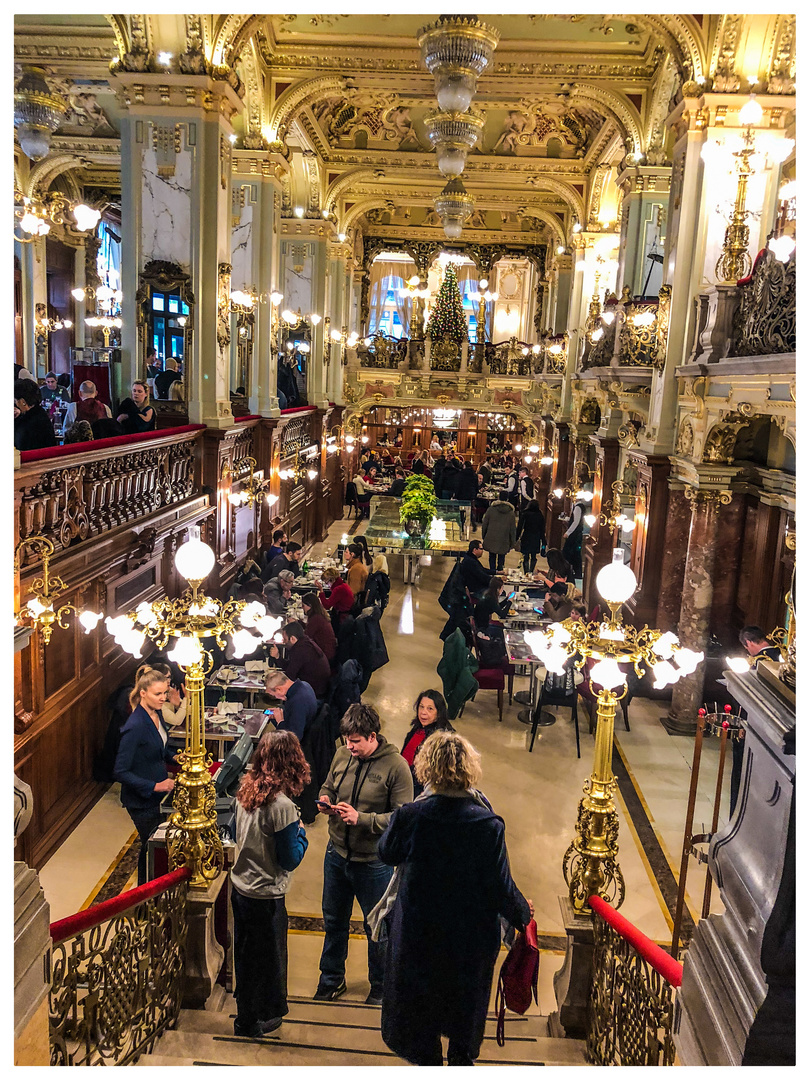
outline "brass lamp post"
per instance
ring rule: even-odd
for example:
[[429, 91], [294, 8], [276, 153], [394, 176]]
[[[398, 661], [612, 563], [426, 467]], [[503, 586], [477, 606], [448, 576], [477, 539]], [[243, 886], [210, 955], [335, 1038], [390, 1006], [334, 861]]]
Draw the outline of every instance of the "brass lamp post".
[[619, 908], [626, 892], [618, 857], [618, 816], [612, 796], [617, 782], [612, 772], [613, 729], [616, 706], [627, 691], [626, 672], [621, 668], [631, 664], [640, 678], [648, 666], [655, 677], [654, 685], [657, 690], [693, 672], [705, 655], [680, 646], [675, 635], [646, 627], [639, 630], [623, 623], [620, 608], [635, 592], [637, 581], [631, 569], [623, 563], [623, 550], [615, 548], [612, 562], [600, 570], [595, 585], [610, 609], [610, 617], [602, 622], [565, 621], [552, 626], [548, 631], [524, 631], [524, 637], [535, 656], [544, 660], [548, 672], [562, 674], [570, 662], [581, 669], [589, 659], [597, 660], [589, 672], [591, 687], [598, 696], [597, 723], [593, 769], [578, 808], [576, 835], [563, 857], [563, 872], [574, 910], [585, 911], [590, 896], [596, 895]]
[[189, 582], [189, 588], [177, 599], [163, 598], [152, 603], [142, 603], [135, 611], [105, 620], [117, 643], [134, 656], [139, 656], [147, 636], [162, 649], [172, 638], [176, 639], [173, 651], [166, 655], [184, 670], [187, 701], [187, 726], [185, 748], [177, 755], [181, 766], [174, 789], [174, 807], [167, 832], [170, 868], [189, 867], [192, 887], [203, 887], [217, 875], [224, 863], [223, 850], [217, 827], [214, 784], [208, 768], [213, 760], [204, 748], [204, 683], [214, 661], [202, 643], [213, 637], [222, 649], [230, 635], [237, 659], [254, 652], [261, 640], [270, 640], [283, 620], [265, 614], [263, 604], [237, 601], [222, 602], [201, 592], [202, 583], [214, 567], [215, 552], [196, 535], [181, 546], [174, 557], [177, 570]]

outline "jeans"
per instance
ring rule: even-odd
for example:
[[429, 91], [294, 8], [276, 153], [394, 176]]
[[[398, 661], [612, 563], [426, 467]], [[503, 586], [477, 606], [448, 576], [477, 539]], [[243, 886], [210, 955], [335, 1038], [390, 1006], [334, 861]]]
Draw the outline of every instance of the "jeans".
[[376, 859], [370, 862], [349, 861], [341, 857], [330, 842], [325, 851], [322, 902], [325, 936], [320, 965], [320, 987], [336, 988], [345, 979], [345, 966], [348, 950], [349, 928], [353, 901], [356, 896], [364, 917], [364, 927], [368, 940], [368, 969], [371, 992], [382, 994], [385, 965], [386, 942], [372, 942], [366, 917], [383, 895], [393, 874], [393, 868]]
[[287, 994], [287, 934], [288, 920], [284, 897], [262, 899], [245, 896], [231, 888], [234, 935], [234, 964], [236, 983], [237, 1025], [246, 1031], [257, 1023], [284, 1016], [288, 1013]]
[[497, 570], [502, 570], [504, 566], [506, 554], [497, 554], [493, 552], [489, 552], [489, 569], [494, 572], [496, 571], [496, 558], [497, 560]]
[[164, 819], [158, 806], [142, 809], [128, 809], [129, 814], [138, 832], [141, 846], [138, 862], [138, 885], [144, 884], [147, 880], [147, 842], [152, 833]]

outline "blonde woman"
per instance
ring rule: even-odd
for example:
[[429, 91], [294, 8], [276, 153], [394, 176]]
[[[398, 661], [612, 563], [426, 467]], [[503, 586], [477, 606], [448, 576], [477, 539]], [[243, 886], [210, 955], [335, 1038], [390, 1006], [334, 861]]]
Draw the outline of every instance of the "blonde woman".
[[389, 600], [390, 588], [390, 576], [386, 557], [382, 553], [373, 557], [371, 573], [366, 581], [366, 607], [376, 603], [381, 607], [381, 613], [385, 611]]
[[472, 1065], [480, 1052], [494, 968], [500, 945], [500, 915], [522, 930], [533, 916], [533, 906], [519, 891], [510, 874], [502, 819], [495, 815], [476, 790], [481, 778], [480, 755], [466, 739], [453, 731], [437, 731], [426, 739], [415, 761], [415, 775], [426, 790], [418, 800], [396, 809], [377, 849], [383, 863], [400, 867], [400, 882], [396, 901], [388, 918], [388, 948], [382, 1006], [382, 1038], [392, 1051], [414, 1065], [443, 1065], [441, 1035], [449, 1037], [447, 1065]]
[[163, 724], [161, 712], [166, 700], [170, 683], [164, 672], [144, 665], [139, 672], [129, 701], [133, 711], [123, 727], [113, 773], [114, 777], [121, 785], [121, 803], [127, 810], [138, 832], [141, 844], [138, 866], [138, 885], [146, 882], [146, 854], [148, 837], [161, 822], [160, 804], [165, 794], [173, 790], [174, 782], [168, 775], [166, 763], [174, 761], [174, 757], [167, 749], [167, 733]]

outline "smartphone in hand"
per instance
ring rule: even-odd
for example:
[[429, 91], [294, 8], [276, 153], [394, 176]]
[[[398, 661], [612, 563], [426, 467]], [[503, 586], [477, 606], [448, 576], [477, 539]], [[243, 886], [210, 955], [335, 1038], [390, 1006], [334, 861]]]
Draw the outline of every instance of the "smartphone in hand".
[[317, 799], [316, 802], [317, 806], [321, 808], [331, 815], [333, 816], [338, 813], [333, 804], [331, 804], [328, 800], [324, 799]]

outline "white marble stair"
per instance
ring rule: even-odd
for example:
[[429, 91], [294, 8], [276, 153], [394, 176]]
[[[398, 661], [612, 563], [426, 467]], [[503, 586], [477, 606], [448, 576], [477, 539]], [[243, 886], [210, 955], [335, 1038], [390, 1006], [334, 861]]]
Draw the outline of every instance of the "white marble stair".
[[[263, 1040], [239, 1038], [233, 1035], [234, 1000], [228, 995], [220, 1011], [182, 1010], [176, 1030], [166, 1032], [158, 1042], [152, 1055], [144, 1055], [137, 1064], [144, 1066], [207, 1065], [330, 1065], [403, 1066], [403, 1061], [390, 1052], [381, 1039], [379, 1028], [380, 1008], [344, 1000], [331, 1003], [291, 997], [289, 1013], [280, 1029]], [[535, 1015], [525, 1017], [507, 1016], [507, 1045], [498, 1048], [495, 1038], [495, 1020], [489, 1017], [478, 1065], [584, 1065], [584, 1042], [549, 1038], [546, 1017]]]

